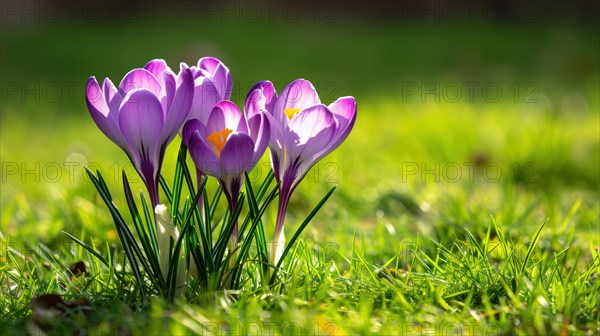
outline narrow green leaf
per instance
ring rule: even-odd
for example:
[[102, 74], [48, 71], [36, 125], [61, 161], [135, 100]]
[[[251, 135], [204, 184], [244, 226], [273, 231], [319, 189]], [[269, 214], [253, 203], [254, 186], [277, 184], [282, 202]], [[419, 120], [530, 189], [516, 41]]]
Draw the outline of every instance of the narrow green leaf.
[[[102, 184], [86, 166], [85, 168], [87, 173], [109, 210], [116, 225], [117, 231], [118, 233], [125, 251], [126, 256], [131, 266], [140, 289], [142, 297], [145, 297], [144, 283], [143, 278], [132, 251], [129, 242], [125, 237], [123, 226], [127, 227], [122, 220], [122, 218], [109, 197], [105, 192], [102, 186]], [[103, 181], [99, 172], [98, 173], [99, 178]]]
[[[180, 148], [176, 165], [174, 180], [173, 185], [173, 195], [170, 212], [171, 212], [171, 217], [175, 218], [178, 217], [177, 215], [182, 194], [181, 196], [183, 181], [183, 175], [182, 160], [182, 156], [185, 156], [185, 151], [182, 151], [181, 145]], [[182, 144], [183, 147], [183, 141]]]
[[147, 229], [154, 251], [159, 251], [158, 245], [157, 238], [156, 226], [154, 222], [154, 214], [153, 216], [154, 211], [149, 211], [149, 205], [146, 200], [143, 192], [140, 192], [140, 198], [142, 205], [143, 210]]
[[549, 219], [546, 219], [540, 226], [536, 231], [532, 240], [529, 245], [526, 255], [521, 267], [520, 274], [523, 274], [527, 265], [528, 262], [533, 252], [533, 251], [539, 240], [541, 232], [545, 225], [548, 223]]
[[110, 267], [111, 266], [105, 258], [91, 247], [80, 240], [69, 233], [65, 231], [61, 232], [66, 235], [72, 240], [76, 243], [81, 246], [85, 249], [100, 261], [108, 267]]
[[[172, 255], [170, 262], [168, 274], [167, 286], [172, 289], [175, 283], [177, 271], [178, 264], [177, 260], [173, 259], [178, 258], [182, 243], [187, 234], [188, 230], [194, 226], [191, 223], [191, 219], [194, 211], [186, 211], [185, 218], [181, 232], [179, 237], [176, 242]], [[199, 191], [195, 196], [191, 204], [197, 204], [198, 201], [201, 194]]]
[[274, 174], [273, 170], [269, 170], [268, 174], [259, 188], [256, 194], [256, 198], [259, 202], [267, 191], [270, 185], [274, 179]]
[[[250, 247], [255, 230], [260, 226], [262, 229], [262, 223], [261, 218], [271, 202], [275, 199], [278, 194], [278, 186], [275, 186], [263, 204], [262, 204], [260, 209], [255, 209], [250, 211], [255, 211], [252, 220], [252, 224], [240, 249], [236, 263], [236, 265], [240, 265], [246, 257]], [[263, 272], [265, 275], [268, 268], [269, 260], [268, 248], [264, 236], [264, 231], [263, 233], [262, 241], [256, 234], [257, 242], [257, 249], [259, 253], [259, 259], [263, 266]], [[235, 288], [238, 288], [240, 279], [241, 271], [233, 274]]]
[[[112, 197], [106, 183], [99, 170], [96, 170], [98, 180], [97, 180], [108, 198], [108, 199], [112, 201]], [[90, 171], [88, 174], [91, 173]]]
[[245, 194], [241, 193], [236, 207], [233, 214], [227, 219], [227, 225], [223, 229], [221, 233], [218, 238], [213, 251], [213, 261], [216, 267], [219, 268], [223, 261], [223, 258], [227, 245], [232, 234], [234, 225], [238, 218], [243, 206], [245, 198]]
[[153, 245], [146, 230], [143, 226], [143, 223], [138, 211], [135, 201], [131, 192], [131, 188], [128, 181], [125, 170], [123, 170], [122, 175], [124, 191], [131, 216], [134, 222], [134, 224], [139, 240], [142, 244], [143, 250], [152, 270], [151, 274], [160, 279], [162, 279], [162, 275], [160, 269], [158, 253], [158, 249], [154, 249]]
[[[219, 185], [212, 200], [212, 202], [209, 207], [209, 211], [205, 212], [208, 214], [206, 223], [212, 223], [212, 219], [216, 210], [218, 203], [220, 200], [223, 193], [222, 189], [221, 189], [220, 185]], [[211, 232], [213, 232], [216, 227], [216, 225], [211, 228]], [[205, 202], [205, 209], [207, 204]]]
[[159, 178], [159, 183], [165, 194], [170, 205], [171, 204], [173, 203], [173, 193], [170, 188], [164, 177], [165, 176], [160, 175]]
[[281, 265], [287, 254], [304, 229], [325, 203], [336, 189], [336, 187], [332, 187], [329, 191], [321, 200], [302, 223], [296, 231], [286, 246], [283, 252], [281, 257], [278, 262], [269, 282], [272, 286], [276, 278], [277, 273], [281, 266]]

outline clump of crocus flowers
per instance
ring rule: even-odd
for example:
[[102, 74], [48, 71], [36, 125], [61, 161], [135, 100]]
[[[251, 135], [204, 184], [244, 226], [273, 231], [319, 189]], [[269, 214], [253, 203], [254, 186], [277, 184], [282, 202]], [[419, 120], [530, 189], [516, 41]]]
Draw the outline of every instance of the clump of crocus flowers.
[[[116, 87], [108, 77], [100, 84], [93, 76], [89, 79], [86, 91], [87, 106], [93, 119], [102, 132], [126, 153], [145, 184], [153, 211], [148, 210], [143, 193], [140, 197], [143, 211], [139, 211], [125, 175], [123, 184], [128, 207], [137, 235], [137, 240], [112, 200], [108, 188], [100, 173], [87, 171], [113, 216], [133, 274], [142, 293], [155, 290], [170, 298], [181, 297], [188, 290], [188, 295], [222, 289], [240, 289], [242, 281], [242, 269], [257, 259], [263, 279], [261, 284], [271, 286], [277, 283], [274, 271], [280, 266], [292, 241], [285, 245], [284, 224], [288, 205], [294, 191], [311, 167], [336, 148], [347, 138], [355, 123], [357, 110], [354, 97], [342, 97], [328, 105], [322, 104], [313, 85], [308, 80], [298, 79], [286, 86], [278, 96], [272, 82], [260, 81], [249, 90], [242, 110], [231, 101], [232, 79], [229, 69], [215, 57], [204, 57], [192, 68], [183, 63], [176, 75], [163, 60], [152, 60], [142, 68], [131, 70]], [[166, 148], [179, 133], [182, 137], [173, 184], [169, 185], [161, 173]], [[259, 185], [254, 185], [248, 176], [269, 147], [272, 171]], [[278, 205], [274, 226], [265, 221], [267, 206], [278, 196]], [[207, 176], [215, 178], [217, 191], [212, 200], [207, 196]], [[220, 193], [225, 195], [227, 206], [224, 216], [218, 214]], [[251, 256], [249, 246], [253, 240], [258, 244], [256, 257]], [[332, 189], [311, 213], [315, 213], [331, 194]], [[265, 229], [274, 231], [273, 240], [266, 238]], [[186, 160], [188, 154], [194, 166], [191, 171]], [[193, 172], [197, 175], [195, 181], [190, 178]], [[246, 215], [241, 214], [246, 202]], [[184, 189], [189, 193], [184, 201]]]

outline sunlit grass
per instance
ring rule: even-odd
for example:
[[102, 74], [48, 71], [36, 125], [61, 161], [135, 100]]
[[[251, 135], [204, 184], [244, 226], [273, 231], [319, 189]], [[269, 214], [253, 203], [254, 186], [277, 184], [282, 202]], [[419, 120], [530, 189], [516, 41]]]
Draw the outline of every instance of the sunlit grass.
[[[191, 11], [188, 17], [146, 18], [137, 24], [107, 25], [39, 25], [3, 31], [1, 52], [3, 88], [0, 121], [1, 184], [0, 227], [0, 334], [21, 334], [31, 330], [31, 298], [48, 293], [59, 293], [67, 300], [83, 298], [90, 303], [51, 322], [53, 334], [72, 334], [81, 327], [91, 334], [198, 334], [337, 335], [349, 334], [470, 335], [594, 335], [600, 333], [599, 226], [600, 109], [597, 62], [599, 47], [594, 29], [556, 26], [450, 25], [288, 25], [200, 22]], [[127, 168], [134, 192], [145, 190], [122, 152], [101, 134], [89, 116], [83, 98], [83, 87], [88, 75], [116, 78], [155, 57], [165, 58], [173, 68], [182, 59], [190, 64], [205, 55], [219, 56], [231, 68], [235, 82], [233, 101], [241, 103], [248, 88], [258, 80], [271, 79], [280, 91], [286, 83], [301, 76], [317, 84], [325, 104], [344, 94], [357, 97], [359, 118], [348, 140], [309, 173], [291, 200], [286, 229], [293, 232], [311, 208], [334, 184], [339, 187], [306, 229], [283, 274], [285, 289], [268, 294], [247, 292], [229, 296], [222, 293], [169, 304], [156, 297], [142, 303], [139, 294], [114, 280], [125, 260], [112, 219], [82, 168], [86, 165], [102, 171], [120, 209], [127, 209], [122, 192], [121, 169]], [[497, 101], [459, 99], [456, 103], [443, 98], [436, 102], [436, 95], [406, 95], [405, 84], [466, 82], [500, 82], [505, 94]], [[37, 89], [24, 98], [9, 85], [59, 85], [63, 90], [75, 83], [74, 98], [64, 94], [57, 103], [47, 102]], [[108, 268], [60, 232], [65, 231], [93, 245], [115, 265]], [[511, 86], [534, 81], [539, 88], [538, 103], [515, 97]], [[172, 181], [179, 142], [177, 138], [166, 153], [164, 175]], [[88, 275], [74, 276], [65, 270], [79, 260], [85, 261]], [[273, 236], [275, 213], [271, 210], [265, 214], [267, 237]], [[263, 179], [269, 167], [266, 156], [255, 172]]]
[[[113, 333], [123, 328], [141, 333], [161, 331], [180, 335], [190, 331], [210, 333], [266, 331], [270, 327], [274, 334], [339, 334], [445, 332], [462, 328], [475, 334], [503, 330], [519, 334], [575, 332], [592, 335], [599, 328], [598, 233], [598, 107], [593, 105], [588, 112], [577, 115], [504, 101], [493, 104], [403, 102], [396, 97], [370, 97], [360, 101], [357, 125], [347, 141], [309, 174], [292, 199], [288, 229], [292, 231], [307, 214], [308, 205], [319, 199], [332, 184], [340, 188], [304, 233], [305, 240], [296, 246], [294, 266], [285, 276], [285, 290], [268, 295], [245, 293], [235, 299], [217, 294], [215, 298], [198, 298], [189, 303], [166, 304], [155, 297], [149, 304], [140, 304], [139, 296], [117, 285], [110, 272], [122, 272], [123, 251], [116, 244], [117, 238], [111, 219], [89, 181], [83, 178], [83, 163], [93, 163], [107, 175], [128, 161], [96, 128], [83, 110], [78, 117], [64, 118], [60, 133], [49, 123], [38, 124], [32, 139], [25, 134], [30, 123], [11, 114], [2, 117], [2, 164], [18, 163], [30, 168], [56, 163], [63, 168], [60, 181], [21, 171], [9, 176], [3, 168], [2, 201], [2, 261], [0, 269], [2, 328], [23, 328], [31, 315], [29, 299], [44, 293], [62, 293], [67, 298], [83, 297], [90, 301], [92, 313], [74, 311], [57, 322], [56, 333], [83, 327], [99, 333]], [[70, 242], [60, 231], [64, 230], [93, 243], [106, 255], [114, 253], [115, 270], [99, 264], [88, 252]], [[74, 277], [64, 270], [75, 261], [85, 260], [89, 275]], [[175, 163], [176, 145], [172, 145], [165, 161]], [[120, 178], [108, 179], [109, 187], [120, 191]], [[174, 165], [165, 164], [165, 176], [172, 177]], [[79, 163], [68, 171], [64, 161]], [[125, 207], [125, 200], [117, 198], [117, 206]], [[49, 111], [47, 118], [55, 118], [56, 111]]]

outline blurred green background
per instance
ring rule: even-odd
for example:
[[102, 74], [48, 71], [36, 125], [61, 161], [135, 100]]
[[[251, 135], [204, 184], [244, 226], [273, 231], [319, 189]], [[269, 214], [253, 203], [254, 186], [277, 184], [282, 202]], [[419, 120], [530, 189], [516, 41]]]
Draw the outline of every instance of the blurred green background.
[[[85, 333], [110, 334], [127, 332], [185, 334], [218, 324], [229, 334], [258, 322], [302, 326], [333, 326], [340, 329], [326, 334], [392, 334], [424, 331], [438, 333], [438, 327], [475, 325], [487, 331], [490, 325], [507, 334], [529, 334], [529, 325], [536, 334], [592, 334], [599, 330], [597, 286], [600, 215], [600, 4], [592, 1], [282, 1], [146, 1], [1, 1], [0, 6], [0, 289], [0, 330], [18, 334], [31, 327], [31, 298], [49, 292], [91, 299], [95, 312], [89, 320], [76, 314], [57, 321], [56, 334], [71, 333], [69, 326], [92, 325]], [[339, 187], [303, 233], [298, 255], [282, 296], [246, 292], [236, 304], [204, 304], [202, 300], [166, 306], [154, 298], [148, 306], [119, 283], [113, 283], [105, 268], [60, 232], [66, 231], [95, 246], [103, 256], [122, 256], [110, 214], [83, 171], [84, 165], [102, 172], [120, 210], [126, 209], [120, 170], [125, 169], [135, 190], [145, 190], [123, 152], [99, 131], [88, 113], [83, 94], [88, 77], [110, 77], [116, 84], [131, 69], [163, 57], [175, 72], [182, 61], [191, 65], [204, 56], [217, 56], [230, 68], [234, 81], [233, 101], [242, 105], [248, 89], [259, 80], [270, 79], [279, 91], [292, 80], [303, 77], [313, 82], [326, 105], [341, 96], [354, 95], [358, 104], [358, 119], [347, 141], [313, 168], [293, 195], [285, 221], [288, 239], [311, 209], [332, 186]], [[172, 182], [179, 137], [168, 148], [162, 174]], [[83, 259], [92, 275], [77, 280], [62, 270]], [[275, 206], [264, 215], [266, 237], [273, 237]], [[269, 171], [267, 154], [251, 175], [257, 181]], [[536, 230], [546, 222], [537, 241]]]
[[[202, 56], [217, 56], [230, 68], [234, 81], [233, 101], [242, 105], [246, 92], [257, 80], [273, 80], [278, 91], [295, 78], [306, 78], [314, 83], [326, 104], [340, 96], [351, 95], [358, 100], [359, 116], [353, 133], [339, 149], [316, 166], [293, 198], [291, 220], [299, 220], [331, 185], [341, 186], [309, 231], [309, 237], [344, 242], [352, 233], [391, 232], [391, 243], [422, 233], [447, 242], [460, 228], [487, 225], [490, 213], [528, 234], [536, 225], [522, 225], [523, 212], [537, 225], [548, 216], [557, 222], [578, 198], [583, 204], [578, 223], [583, 231], [598, 223], [599, 150], [599, 44], [597, 6], [583, 1], [574, 6], [553, 1], [548, 7], [542, 2], [387, 2], [179, 2], [138, 4], [50, 2], [7, 2], [2, 3], [0, 71], [2, 81], [0, 140], [2, 168], [1, 233], [8, 237], [36, 239], [51, 243], [65, 230], [76, 233], [83, 229], [102, 240], [115, 240], [109, 216], [83, 173], [84, 163], [101, 170], [116, 192], [120, 190], [120, 170], [125, 168], [135, 176], [124, 154], [97, 130], [85, 106], [84, 91], [88, 76], [109, 77], [117, 84], [126, 72], [154, 58], [164, 58], [175, 71], [182, 61], [192, 65]], [[180, 141], [176, 139], [170, 148], [164, 166], [166, 177], [173, 175], [175, 151]]]

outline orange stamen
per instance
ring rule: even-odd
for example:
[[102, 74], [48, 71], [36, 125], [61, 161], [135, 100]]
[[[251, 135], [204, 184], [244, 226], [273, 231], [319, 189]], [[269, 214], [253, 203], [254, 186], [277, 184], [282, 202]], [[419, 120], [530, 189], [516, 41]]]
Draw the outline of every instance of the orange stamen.
[[301, 109], [299, 108], [288, 108], [284, 110], [284, 114], [291, 120]]
[[217, 151], [216, 153], [219, 158], [220, 154], [223, 148], [228, 137], [232, 132], [233, 131], [227, 128], [223, 128], [220, 132], [214, 132], [207, 137], [206, 139], [210, 142], [216, 147]]

